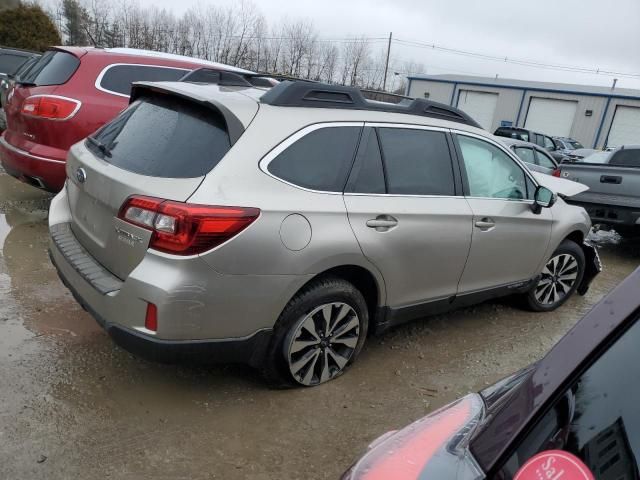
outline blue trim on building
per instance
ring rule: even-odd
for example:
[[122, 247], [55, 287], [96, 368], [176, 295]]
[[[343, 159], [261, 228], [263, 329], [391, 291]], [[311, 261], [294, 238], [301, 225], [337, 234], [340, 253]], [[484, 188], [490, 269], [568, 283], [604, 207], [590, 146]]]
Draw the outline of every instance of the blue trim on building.
[[415, 80], [420, 80], [429, 82], [433, 82], [453, 84], [457, 86], [458, 84], [485, 87], [534, 91], [539, 92], [569, 94], [583, 96], [626, 99], [635, 100], [640, 100], [640, 96], [635, 96], [611, 94], [586, 92], [569, 90], [563, 90], [528, 86], [526, 87], [522, 86], [494, 84], [481, 82], [445, 80], [441, 79], [414, 77], [408, 77], [408, 79]]
[[601, 119], [595, 138], [593, 145], [594, 150], [596, 148], [601, 134], [608, 111], [611, 102], [611, 98], [610, 96], [607, 100]]
[[450, 82], [453, 83], [453, 88], [450, 101], [450, 106], [453, 106], [453, 102], [455, 97], [456, 87], [457, 89], [458, 83], [456, 82]]
[[519, 122], [525, 98], [527, 93], [527, 89], [523, 89], [523, 91], [519, 107], [515, 124], [516, 127], [519, 127]]

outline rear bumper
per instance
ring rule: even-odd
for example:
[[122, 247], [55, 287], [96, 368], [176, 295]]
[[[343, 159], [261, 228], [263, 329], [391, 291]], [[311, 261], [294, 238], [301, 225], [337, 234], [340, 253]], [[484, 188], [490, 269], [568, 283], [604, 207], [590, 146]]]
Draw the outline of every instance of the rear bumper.
[[111, 337], [115, 343], [133, 354], [152, 361], [167, 362], [195, 361], [202, 363], [245, 363], [257, 368], [262, 364], [271, 338], [272, 329], [264, 329], [244, 338], [213, 340], [169, 340], [150, 337], [150, 336], [108, 321], [85, 300], [68, 280], [57, 264], [52, 250], [50, 250], [50, 258], [57, 271], [62, 282], [70, 291], [75, 299], [96, 321]]
[[64, 158], [49, 157], [41, 155], [35, 155], [20, 149], [12, 145], [2, 136], [0, 139], [0, 160], [6, 172], [24, 182], [39, 188], [52, 192], [57, 192], [61, 190], [64, 184], [66, 177], [65, 166], [66, 162]]
[[[79, 303], [124, 347], [146, 357], [158, 360], [203, 357], [212, 362], [238, 362], [260, 365], [274, 325], [288, 301], [310, 278], [306, 275], [235, 275], [218, 273], [198, 256], [184, 258], [148, 252], [125, 279], [116, 278], [94, 259], [74, 235], [70, 225], [72, 221], [66, 191], [64, 190], [52, 200], [49, 213], [50, 255], [60, 277]], [[149, 302], [157, 306], [158, 328], [155, 332], [145, 329], [145, 315]], [[127, 254], [124, 250], [113, 254]]]

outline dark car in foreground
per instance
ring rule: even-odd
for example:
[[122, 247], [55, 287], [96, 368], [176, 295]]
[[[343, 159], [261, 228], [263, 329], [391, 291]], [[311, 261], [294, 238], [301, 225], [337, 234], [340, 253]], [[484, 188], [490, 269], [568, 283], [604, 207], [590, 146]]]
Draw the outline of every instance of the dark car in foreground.
[[390, 433], [373, 442], [366, 454], [343, 476], [343, 480], [454, 480], [503, 480], [640, 479], [638, 464], [640, 457], [640, 328], [640, 267], [584, 316], [540, 361], [477, 394], [469, 395], [395, 433]]

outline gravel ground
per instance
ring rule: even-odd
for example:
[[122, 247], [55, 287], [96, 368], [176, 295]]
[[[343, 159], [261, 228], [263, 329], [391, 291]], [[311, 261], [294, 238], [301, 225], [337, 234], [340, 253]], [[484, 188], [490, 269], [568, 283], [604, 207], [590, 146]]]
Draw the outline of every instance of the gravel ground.
[[46, 208], [51, 197], [0, 174], [0, 479], [218, 479], [335, 479], [380, 434], [404, 425], [463, 394], [481, 388], [541, 357], [588, 309], [634, 269], [640, 261], [640, 245], [622, 240], [614, 233], [601, 232], [592, 238], [599, 246], [605, 269], [585, 297], [575, 297], [553, 314], [535, 314], [514, 309], [508, 301], [493, 302], [408, 324], [377, 338], [371, 338], [359, 360], [346, 375], [319, 388], [284, 391], [268, 390], [258, 374], [245, 366], [197, 367], [153, 364], [136, 358], [114, 345], [110, 339], [74, 301], [58, 279], [47, 257]]

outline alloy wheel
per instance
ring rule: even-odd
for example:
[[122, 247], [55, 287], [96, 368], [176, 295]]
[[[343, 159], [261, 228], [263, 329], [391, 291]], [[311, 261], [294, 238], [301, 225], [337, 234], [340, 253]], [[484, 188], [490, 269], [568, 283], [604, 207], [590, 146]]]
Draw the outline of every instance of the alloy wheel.
[[340, 374], [344, 369], [355, 352], [360, 337], [360, 320], [356, 312], [350, 305], [340, 302], [335, 302], [322, 305], [314, 309], [299, 321], [288, 338], [286, 352], [289, 369], [294, 379], [302, 385], [311, 386], [326, 382]]
[[568, 295], [575, 283], [579, 273], [579, 264], [577, 259], [571, 254], [564, 253], [552, 257], [545, 266], [542, 272], [542, 276], [535, 289], [535, 297], [538, 302], [543, 305], [552, 305], [561, 301]]

